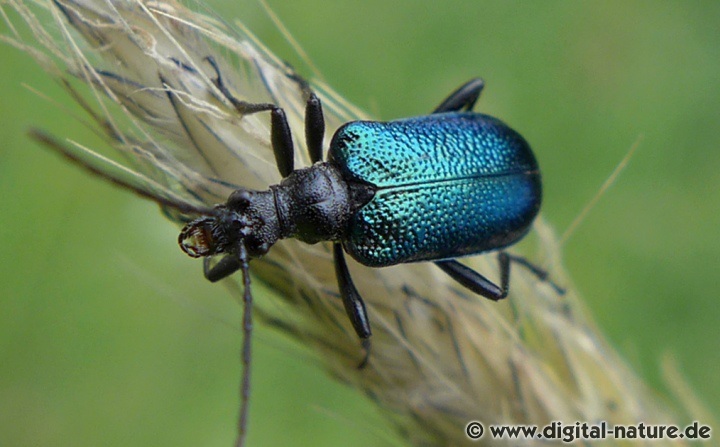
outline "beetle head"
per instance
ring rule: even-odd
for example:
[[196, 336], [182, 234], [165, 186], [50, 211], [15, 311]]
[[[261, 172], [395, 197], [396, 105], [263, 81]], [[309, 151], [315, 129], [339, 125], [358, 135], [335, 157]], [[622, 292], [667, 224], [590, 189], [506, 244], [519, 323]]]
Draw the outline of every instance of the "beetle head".
[[278, 239], [277, 218], [272, 191], [261, 191], [237, 190], [231, 194], [226, 203], [215, 207], [212, 215], [206, 215], [192, 221], [183, 228], [178, 239], [181, 249], [190, 256], [196, 258], [225, 253], [238, 253], [241, 244], [250, 258], [259, 257], [265, 254]]

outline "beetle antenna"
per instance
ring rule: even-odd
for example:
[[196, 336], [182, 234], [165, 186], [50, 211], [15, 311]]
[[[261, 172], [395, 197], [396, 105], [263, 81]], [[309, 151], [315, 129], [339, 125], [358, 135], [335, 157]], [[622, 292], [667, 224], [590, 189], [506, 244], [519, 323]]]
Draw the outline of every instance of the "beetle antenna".
[[44, 145], [53, 149], [58, 152], [73, 163], [94, 175], [127, 190], [131, 191], [144, 198], [155, 202], [162, 206], [174, 209], [184, 214], [188, 214], [209, 215], [213, 214], [213, 209], [202, 206], [197, 206], [185, 201], [150, 192], [135, 185], [117, 175], [112, 174], [103, 170], [84, 160], [59, 140], [44, 131], [37, 129], [30, 129], [28, 133], [31, 138]]
[[252, 314], [252, 302], [251, 285], [249, 269], [249, 258], [245, 245], [241, 242], [238, 246], [237, 254], [243, 277], [243, 320], [242, 324], [243, 336], [243, 341], [241, 357], [243, 373], [240, 389], [241, 404], [238, 422], [238, 435], [236, 443], [236, 447], [243, 447], [247, 431], [247, 422], [249, 405], [251, 370], [251, 358]]

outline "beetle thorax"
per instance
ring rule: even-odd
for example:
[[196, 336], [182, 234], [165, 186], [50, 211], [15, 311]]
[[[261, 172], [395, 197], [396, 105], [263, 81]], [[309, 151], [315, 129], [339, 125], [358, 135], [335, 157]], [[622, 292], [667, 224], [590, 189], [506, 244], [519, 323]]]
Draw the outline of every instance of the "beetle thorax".
[[307, 243], [341, 239], [346, 231], [353, 208], [348, 184], [342, 177], [339, 171], [330, 163], [317, 163], [311, 167], [294, 171], [278, 185], [271, 188], [275, 194], [275, 198], [281, 237], [285, 238], [292, 237]]

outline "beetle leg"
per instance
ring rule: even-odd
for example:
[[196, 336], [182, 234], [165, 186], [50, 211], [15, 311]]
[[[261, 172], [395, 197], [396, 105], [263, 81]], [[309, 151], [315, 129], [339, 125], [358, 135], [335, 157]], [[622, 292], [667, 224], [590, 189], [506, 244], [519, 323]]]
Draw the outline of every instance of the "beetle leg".
[[523, 266], [536, 276], [542, 281], [546, 281], [560, 294], [564, 294], [564, 290], [548, 279], [548, 273], [533, 264], [525, 258], [502, 251], [498, 253], [498, 260], [501, 278], [499, 286], [489, 280], [482, 275], [466, 266], [454, 260], [440, 261], [434, 263], [443, 270], [443, 271], [459, 283], [470, 290], [486, 298], [496, 301], [503, 299], [507, 296], [509, 289], [510, 267], [511, 261]]
[[565, 295], [565, 289], [559, 286], [550, 279], [547, 271], [537, 266], [525, 258], [523, 257], [506, 253], [509, 258], [509, 260], [525, 267], [532, 273], [540, 280], [547, 283], [554, 288], [559, 295]]
[[325, 123], [320, 99], [315, 94], [311, 92], [306, 103], [305, 118], [305, 133], [308, 152], [310, 157], [311, 163], [315, 163], [322, 160], [322, 146], [325, 130]]
[[282, 108], [276, 107], [271, 112], [271, 140], [277, 166], [280, 173], [283, 178], [287, 177], [294, 169], [294, 154], [292, 136], [285, 112]]
[[225, 278], [231, 275], [241, 268], [241, 263], [237, 256], [231, 255], [227, 255], [220, 260], [217, 264], [211, 267], [210, 264], [210, 257], [205, 257], [203, 260], [203, 269], [205, 278], [211, 282], [216, 282]]
[[315, 163], [322, 160], [322, 146], [325, 130], [325, 123], [320, 99], [317, 96], [312, 90], [309, 83], [296, 73], [292, 72], [286, 75], [298, 85], [302, 92], [304, 98], [307, 98], [305, 113], [305, 135], [307, 148], [310, 158], [311, 163]]
[[302, 92], [303, 97], [307, 98], [305, 113], [305, 133], [306, 143], [311, 163], [315, 163], [322, 160], [322, 146], [325, 130], [325, 123], [320, 99], [313, 93], [309, 83], [303, 78], [296, 73], [292, 72], [286, 76], [298, 85]]
[[333, 244], [333, 250], [337, 279], [341, 295], [345, 309], [354, 329], [361, 340], [362, 345], [365, 350], [365, 357], [357, 368], [361, 369], [366, 365], [370, 354], [370, 343], [371, 329], [365, 305], [352, 280], [346, 263], [343, 250], [341, 244], [337, 242]]
[[479, 78], [474, 78], [461, 86], [447, 97], [432, 113], [437, 113], [461, 111], [461, 110], [468, 111], [472, 110], [481, 93], [484, 86], [484, 81]]
[[497, 301], [506, 297], [508, 292], [509, 278], [509, 257], [502, 251], [497, 258], [500, 264], [501, 282], [500, 287], [477, 272], [455, 260], [437, 261], [434, 263], [456, 281], [473, 292], [492, 300]]
[[277, 108], [276, 105], [268, 103], [251, 103], [237, 99], [228, 89], [221, 75], [219, 67], [214, 57], [209, 56], [204, 59], [211, 65], [217, 76], [213, 79], [213, 82], [225, 98], [229, 100], [239, 113], [243, 115], [248, 114], [252, 114], [264, 111], [268, 111]]
[[226, 97], [237, 111], [242, 115], [246, 115], [266, 111], [271, 111], [271, 141], [278, 169], [283, 178], [287, 177], [294, 169], [294, 154], [292, 136], [286, 115], [283, 109], [274, 104], [266, 103], [251, 103], [237, 99], [229, 90], [225, 84], [219, 70], [217, 63], [213, 57], [209, 56], [206, 59], [216, 73], [216, 77], [213, 81], [222, 94]]

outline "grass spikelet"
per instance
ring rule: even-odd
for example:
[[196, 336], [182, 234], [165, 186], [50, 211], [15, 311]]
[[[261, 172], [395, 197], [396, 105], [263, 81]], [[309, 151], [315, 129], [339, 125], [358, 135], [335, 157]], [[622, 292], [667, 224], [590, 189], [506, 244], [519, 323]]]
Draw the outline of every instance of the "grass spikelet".
[[[373, 327], [373, 351], [368, 367], [356, 369], [363, 353], [339, 299], [329, 244], [308, 245], [285, 240], [250, 265], [254, 276], [278, 292], [276, 301], [257, 303], [256, 317], [310, 349], [327, 373], [368, 396], [385, 412], [410, 446], [502, 445], [486, 435], [480, 443], [470, 441], [464, 432], [467, 422], [477, 420], [486, 424], [547, 424], [555, 420], [571, 425], [576, 421], [619, 423], [679, 423], [680, 416], [657, 398], [617, 355], [593, 325], [563, 269], [555, 232], [540, 217], [534, 227], [537, 243], [534, 260], [552, 267], [551, 278], [568, 289], [564, 296], [520, 267], [514, 269], [510, 297], [499, 304], [471, 295], [430, 264], [405, 265], [382, 269], [366, 268], [349, 261], [354, 281], [366, 300]], [[296, 73], [269, 52], [253, 35], [171, 1], [115, 0], [105, 1], [67, 0], [28, 2], [9, 0], [5, 2], [19, 16], [3, 39], [32, 55], [89, 114], [94, 127], [121, 161], [111, 162], [79, 143], [67, 142], [68, 154], [134, 188], [200, 208], [223, 202], [236, 187], [263, 189], [279, 180], [269, 140], [269, 117], [265, 114], [239, 116], [212, 81], [217, 75], [207, 58], [216, 61], [227, 85], [238, 98], [251, 102], [273, 102], [286, 110], [295, 139], [296, 167], [309, 165], [303, 140], [304, 91]], [[348, 104], [321, 81], [310, 81], [323, 102], [328, 127], [325, 148], [334, 130], [345, 121], [369, 117]], [[494, 255], [462, 260], [480, 273], [498, 271]], [[228, 283], [228, 290], [240, 299], [241, 287]], [[29, 28], [34, 39], [22, 38], [21, 26]], [[623, 445], [622, 441], [607, 441], [602, 445]]]

